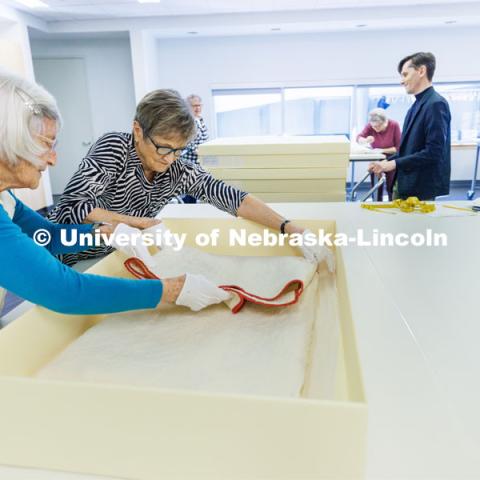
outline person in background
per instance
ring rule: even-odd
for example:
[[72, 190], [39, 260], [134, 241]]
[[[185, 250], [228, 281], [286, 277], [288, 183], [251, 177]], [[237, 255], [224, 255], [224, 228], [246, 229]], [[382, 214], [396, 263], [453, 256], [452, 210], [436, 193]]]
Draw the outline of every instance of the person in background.
[[[196, 133], [195, 137], [188, 145], [182, 155], [183, 160], [190, 163], [198, 163], [198, 146], [208, 140], [208, 131], [204, 120], [202, 116], [202, 108], [203, 106], [201, 97], [195, 94], [190, 94], [186, 100], [190, 107], [195, 120], [196, 128]], [[196, 203], [196, 198], [190, 195], [184, 195], [182, 198], [183, 203]]]
[[414, 196], [422, 200], [434, 200], [436, 196], [448, 194], [450, 185], [451, 161], [451, 139], [450, 128], [451, 116], [448, 103], [445, 98], [438, 94], [432, 85], [432, 81], [436, 66], [435, 56], [429, 52], [418, 52], [403, 58], [398, 65], [398, 71], [401, 76], [401, 82], [407, 93], [415, 95], [415, 101], [407, 113], [404, 123], [401, 142], [399, 152], [389, 159], [378, 162], [371, 162], [369, 170], [377, 175], [394, 171], [396, 175], [393, 198], [399, 198], [403, 199]]
[[17, 199], [10, 189], [17, 188], [37, 188], [44, 170], [55, 165], [57, 136], [61, 123], [61, 118], [54, 98], [40, 86], [4, 71], [0, 71], [0, 311], [7, 290], [29, 301], [64, 314], [102, 314], [141, 309], [152, 309], [164, 303], [174, 303], [188, 307], [196, 311], [209, 305], [227, 300], [228, 295], [201, 275], [186, 274], [178, 277], [159, 280], [132, 280], [79, 273], [61, 263], [53, 254], [78, 252], [85, 248], [80, 245], [66, 246], [61, 243], [61, 231], [66, 231], [69, 238], [74, 229], [79, 233], [93, 233], [97, 228], [102, 233], [111, 233], [108, 227], [101, 227], [92, 223], [63, 225], [53, 224]]
[[[362, 131], [357, 137], [357, 143], [367, 145], [379, 152], [385, 154], [388, 158], [399, 151], [401, 137], [401, 133], [399, 125], [396, 121], [388, 118], [384, 109], [380, 108], [375, 108], [369, 114], [369, 121]], [[386, 172], [386, 187], [389, 200], [391, 201], [393, 194], [393, 186], [395, 178], [395, 171]], [[377, 201], [383, 201], [383, 185], [377, 190]], [[374, 174], [371, 174], [371, 182], [373, 187], [375, 178]]]

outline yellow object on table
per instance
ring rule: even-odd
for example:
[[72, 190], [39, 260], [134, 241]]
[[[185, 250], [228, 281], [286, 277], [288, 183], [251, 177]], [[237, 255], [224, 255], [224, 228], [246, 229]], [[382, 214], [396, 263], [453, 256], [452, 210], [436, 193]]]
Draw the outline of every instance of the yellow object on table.
[[443, 207], [446, 208], [454, 209], [456, 210], [469, 212], [471, 213], [475, 211], [472, 208], [460, 207], [455, 206], [451, 205], [445, 205], [444, 203]]
[[382, 204], [374, 204], [362, 203], [361, 207], [369, 210], [390, 209], [396, 208], [403, 212], [407, 213], [416, 212], [425, 213], [429, 213], [434, 212], [436, 208], [434, 203], [428, 203], [424, 201], [420, 201], [417, 197], [408, 197], [406, 200], [398, 199], [388, 203]]

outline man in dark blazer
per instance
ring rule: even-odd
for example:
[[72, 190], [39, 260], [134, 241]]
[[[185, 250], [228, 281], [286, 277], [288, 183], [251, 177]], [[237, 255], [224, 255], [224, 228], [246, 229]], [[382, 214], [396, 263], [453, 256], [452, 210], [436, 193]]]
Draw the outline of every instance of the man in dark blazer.
[[394, 186], [394, 198], [405, 198], [415, 196], [422, 200], [433, 200], [437, 196], [449, 194], [451, 164], [450, 163], [450, 124], [451, 118], [449, 106], [445, 98], [438, 94], [431, 85], [435, 68], [435, 58], [432, 53], [420, 52], [408, 56], [401, 60], [398, 66], [398, 71], [401, 76], [401, 83], [405, 88], [407, 93], [415, 95], [416, 99], [405, 118], [399, 152], [388, 160], [369, 164], [369, 171], [379, 175], [384, 172], [396, 170], [396, 180]]

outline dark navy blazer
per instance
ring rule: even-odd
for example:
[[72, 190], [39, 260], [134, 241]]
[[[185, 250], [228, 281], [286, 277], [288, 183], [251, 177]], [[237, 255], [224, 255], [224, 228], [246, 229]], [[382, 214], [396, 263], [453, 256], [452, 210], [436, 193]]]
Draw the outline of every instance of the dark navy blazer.
[[403, 129], [399, 153], [392, 158], [396, 163], [398, 190], [400, 198], [415, 196], [421, 199], [429, 199], [449, 193], [451, 165], [451, 150], [450, 126], [451, 116], [449, 106], [445, 98], [438, 94], [433, 87], [429, 88], [417, 95], [417, 99], [406, 117]]

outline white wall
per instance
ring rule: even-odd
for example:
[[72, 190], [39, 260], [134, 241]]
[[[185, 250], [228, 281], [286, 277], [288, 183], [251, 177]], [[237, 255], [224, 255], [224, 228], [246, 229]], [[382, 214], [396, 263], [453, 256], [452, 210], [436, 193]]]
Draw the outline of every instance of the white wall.
[[[0, 5], [0, 65], [30, 80], [33, 80], [33, 70], [30, 46], [28, 34], [28, 26], [33, 25], [38, 28], [44, 27], [44, 22], [27, 15], [21, 13], [7, 6]], [[37, 210], [52, 204], [53, 202], [49, 176], [49, 171], [42, 172], [42, 179], [37, 190], [25, 189], [16, 189], [15, 192], [20, 199], [32, 208]]]
[[480, 28], [454, 28], [423, 30], [407, 30], [305, 34], [196, 38], [188, 39], [157, 39], [157, 88], [174, 87], [186, 94], [194, 91], [205, 97], [205, 117], [212, 125], [213, 111], [209, 96], [211, 88], [220, 85], [224, 86], [296, 84], [323, 83], [327, 84], [362, 83], [385, 81], [396, 83], [399, 79], [396, 70], [398, 61], [404, 56], [415, 51], [426, 50], [435, 53], [438, 65], [436, 80], [447, 80], [480, 79], [480, 63], [477, 59], [480, 40]]
[[92, 124], [95, 139], [105, 133], [111, 131], [130, 131], [135, 109], [135, 101], [130, 44], [128, 38], [111, 39], [43, 40], [32, 39], [31, 44], [33, 58], [85, 58], [88, 86], [92, 116]]
[[151, 31], [145, 30], [134, 29], [129, 32], [130, 38], [132, 63], [133, 67], [133, 75], [135, 91], [136, 104], [142, 99], [145, 94], [155, 89], [156, 79], [156, 40]]
[[[196, 37], [189, 39], [157, 39], [157, 88], [175, 88], [185, 95], [194, 92], [200, 94], [204, 100], [204, 117], [214, 134], [214, 116], [211, 89], [217, 87], [234, 87], [290, 85], [372, 83], [385, 82], [398, 83], [397, 63], [405, 55], [421, 50], [433, 52], [437, 58], [437, 71], [434, 79], [445, 81], [480, 80], [480, 62], [478, 58], [478, 46], [480, 42], [480, 29], [448, 26], [450, 28], [375, 31], [305, 34], [223, 37]], [[469, 178], [472, 166], [454, 158], [452, 179]]]

